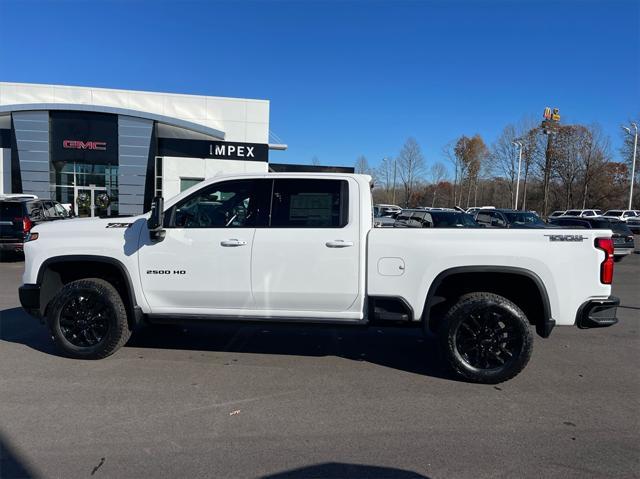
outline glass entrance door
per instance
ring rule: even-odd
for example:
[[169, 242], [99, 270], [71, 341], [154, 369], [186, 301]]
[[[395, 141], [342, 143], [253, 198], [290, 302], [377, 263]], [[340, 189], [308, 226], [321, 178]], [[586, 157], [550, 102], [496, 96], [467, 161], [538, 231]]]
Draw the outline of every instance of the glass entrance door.
[[110, 216], [111, 212], [110, 197], [107, 188], [103, 186], [97, 186], [93, 184], [85, 187], [74, 187], [74, 211], [75, 215], [81, 217]]
[[53, 162], [51, 168], [51, 180], [52, 198], [64, 204], [68, 204], [76, 215], [85, 217], [96, 216], [118, 216], [119, 207], [118, 200], [118, 165], [105, 165], [71, 162], [62, 160]]

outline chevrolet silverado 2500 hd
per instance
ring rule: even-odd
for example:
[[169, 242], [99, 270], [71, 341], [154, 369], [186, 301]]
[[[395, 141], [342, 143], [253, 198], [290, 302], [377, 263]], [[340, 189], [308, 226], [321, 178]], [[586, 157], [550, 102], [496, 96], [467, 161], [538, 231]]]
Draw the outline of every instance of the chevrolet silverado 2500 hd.
[[555, 325], [576, 325], [582, 328], [608, 326], [616, 322], [617, 299], [610, 296], [613, 271], [613, 248], [610, 230], [374, 228], [369, 177], [363, 175], [270, 173], [217, 177], [198, 184], [166, 202], [155, 197], [150, 214], [129, 218], [79, 219], [36, 226], [25, 240], [26, 264], [19, 298], [24, 308], [47, 322], [54, 340], [64, 353], [75, 358], [103, 358], [120, 349], [140, 321], [229, 320], [323, 322], [359, 325], [380, 321], [414, 324], [439, 335], [450, 365], [459, 375], [474, 382], [495, 383], [512, 378], [526, 366], [532, 351], [532, 329], [546, 338]]

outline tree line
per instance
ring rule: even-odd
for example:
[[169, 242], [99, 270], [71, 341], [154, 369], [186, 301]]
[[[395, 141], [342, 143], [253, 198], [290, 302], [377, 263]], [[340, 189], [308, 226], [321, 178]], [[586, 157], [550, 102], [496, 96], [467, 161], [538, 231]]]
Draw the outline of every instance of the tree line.
[[[355, 164], [355, 172], [369, 174], [374, 178], [373, 200], [378, 203], [394, 203], [406, 207], [453, 207], [490, 206], [533, 210], [545, 216], [554, 210], [598, 208], [605, 209], [626, 208], [628, 201], [633, 141], [633, 137], [624, 133], [623, 145], [619, 152], [623, 161], [614, 161], [609, 139], [598, 125], [556, 124], [551, 127], [524, 121], [517, 125], [508, 124], [492, 145], [487, 145], [479, 133], [472, 136], [463, 135], [445, 145], [440, 159], [428, 165], [420, 146], [414, 137], [407, 139], [396, 157], [383, 159], [376, 169], [371, 167], [366, 157], [360, 155]], [[636, 187], [634, 193], [634, 208], [640, 208], [640, 168], [636, 164]], [[520, 145], [522, 149], [519, 188], [517, 187], [519, 152]]]

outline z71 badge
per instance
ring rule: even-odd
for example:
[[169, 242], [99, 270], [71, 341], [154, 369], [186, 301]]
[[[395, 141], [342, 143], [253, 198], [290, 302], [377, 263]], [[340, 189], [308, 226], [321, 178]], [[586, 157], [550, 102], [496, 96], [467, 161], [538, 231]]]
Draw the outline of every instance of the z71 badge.
[[127, 228], [132, 225], [130, 224], [132, 223], [108, 223], [106, 227], [107, 228]]
[[549, 241], [556, 242], [581, 242], [586, 239], [589, 239], [585, 236], [580, 235], [560, 234], [555, 235], [544, 235], [549, 238]]

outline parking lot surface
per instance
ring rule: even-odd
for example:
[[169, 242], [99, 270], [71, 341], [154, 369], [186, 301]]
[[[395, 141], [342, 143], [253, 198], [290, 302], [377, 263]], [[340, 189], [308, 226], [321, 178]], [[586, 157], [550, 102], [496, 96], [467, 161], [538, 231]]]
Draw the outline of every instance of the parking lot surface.
[[434, 478], [497, 477], [627, 478], [640, 476], [640, 255], [634, 254], [616, 265], [614, 293], [622, 299], [618, 325], [604, 329], [556, 328], [549, 339], [536, 338], [531, 364], [517, 378], [497, 386], [469, 384], [455, 379], [446, 369], [433, 338], [423, 337], [418, 329], [352, 328], [232, 324], [145, 328], [114, 356], [100, 361], [71, 360], [58, 356], [44, 327], [19, 309], [17, 293], [23, 262], [0, 263], [0, 477], [121, 477], [310, 478]]

